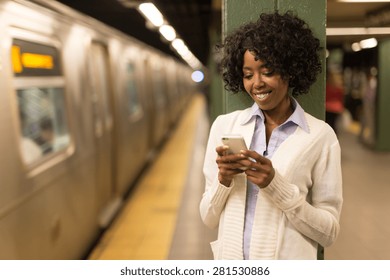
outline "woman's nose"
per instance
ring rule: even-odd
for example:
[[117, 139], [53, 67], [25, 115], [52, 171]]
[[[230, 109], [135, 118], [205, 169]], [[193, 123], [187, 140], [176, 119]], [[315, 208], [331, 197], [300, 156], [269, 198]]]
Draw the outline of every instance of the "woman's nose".
[[257, 88], [263, 87], [265, 84], [263, 80], [261, 75], [256, 75], [254, 81], [254, 86]]

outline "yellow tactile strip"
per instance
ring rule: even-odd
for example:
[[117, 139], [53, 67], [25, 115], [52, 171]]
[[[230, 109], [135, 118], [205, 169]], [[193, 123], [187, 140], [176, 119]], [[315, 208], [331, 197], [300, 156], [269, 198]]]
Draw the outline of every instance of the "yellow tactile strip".
[[198, 117], [205, 105], [203, 96], [195, 95], [191, 100], [186, 112], [175, 129], [150, 168], [142, 177], [118, 216], [110, 228], [105, 233], [98, 244], [89, 257], [89, 259], [108, 260], [126, 259], [139, 260], [162, 260], [167, 258], [173, 236], [183, 188], [186, 180]]

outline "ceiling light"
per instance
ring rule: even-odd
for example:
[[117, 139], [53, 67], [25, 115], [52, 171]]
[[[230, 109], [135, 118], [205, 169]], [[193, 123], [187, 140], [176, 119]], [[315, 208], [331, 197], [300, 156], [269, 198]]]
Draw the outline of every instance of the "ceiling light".
[[172, 41], [176, 38], [176, 34], [175, 30], [172, 26], [168, 25], [162, 25], [161, 27], [160, 25], [159, 31], [163, 36], [166, 40], [171, 41]]
[[158, 10], [154, 4], [150, 3], [144, 3], [139, 5], [139, 9], [151, 23], [157, 27], [163, 25], [164, 21], [163, 16], [159, 10]]
[[357, 52], [363, 49], [367, 49], [376, 47], [377, 45], [377, 40], [374, 38], [368, 38], [370, 39], [361, 40], [360, 42], [356, 42], [351, 45], [352, 50], [355, 52]]
[[[164, 25], [165, 20], [161, 12], [157, 8], [154, 4], [150, 3], [143, 3], [138, 6], [139, 11], [156, 27], [159, 27], [159, 31], [164, 38], [169, 41], [172, 41], [171, 45], [176, 51], [191, 67], [195, 69], [197, 68], [201, 68], [202, 64], [200, 62], [190, 51], [186, 45], [183, 40], [176, 38], [176, 33], [175, 29], [171, 26], [167, 24]], [[120, 0], [123, 2], [124, 0]]]
[[360, 41], [360, 44], [361, 48], [365, 49], [372, 48], [376, 47], [377, 45], [377, 40], [374, 38], [370, 38], [368, 39], [367, 39]]
[[351, 47], [354, 52], [357, 52], [361, 50], [361, 47], [359, 43], [357, 42], [356, 42], [352, 44]]
[[175, 39], [174, 41], [173, 39], [172, 45], [176, 50], [179, 54], [183, 54], [187, 52], [188, 51], [188, 47], [185, 44], [183, 40], [179, 39]]

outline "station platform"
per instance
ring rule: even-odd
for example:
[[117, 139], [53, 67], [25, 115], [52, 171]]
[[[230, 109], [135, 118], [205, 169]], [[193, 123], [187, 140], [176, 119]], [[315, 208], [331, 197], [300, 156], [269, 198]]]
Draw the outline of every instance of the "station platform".
[[[193, 96], [188, 108], [155, 160], [139, 180], [125, 202], [124, 206], [110, 227], [106, 230], [88, 258], [94, 260], [201, 260], [213, 259], [209, 243], [216, 239], [217, 231], [209, 229], [201, 222], [199, 211], [199, 204], [204, 188], [204, 181], [202, 171], [203, 158], [210, 124], [208, 119], [206, 103], [202, 95]], [[356, 129], [342, 129], [338, 135], [342, 151], [342, 158], [344, 203], [341, 218], [341, 230], [338, 240], [330, 247], [325, 249], [325, 260], [367, 260], [390, 259], [390, 243], [388, 239], [390, 232], [390, 225], [388, 217], [390, 210], [390, 153], [381, 153], [370, 150], [359, 142]]]
[[134, 260], [195, 259], [213, 259], [209, 243], [216, 239], [216, 232], [205, 227], [200, 218], [199, 209], [199, 203], [204, 190], [204, 181], [202, 171], [203, 160], [209, 129], [209, 123], [206, 104], [203, 94], [194, 95], [182, 118], [171, 133], [156, 157], [132, 189], [123, 208], [110, 227], [104, 234], [88, 258], [95, 260], [123, 259]]

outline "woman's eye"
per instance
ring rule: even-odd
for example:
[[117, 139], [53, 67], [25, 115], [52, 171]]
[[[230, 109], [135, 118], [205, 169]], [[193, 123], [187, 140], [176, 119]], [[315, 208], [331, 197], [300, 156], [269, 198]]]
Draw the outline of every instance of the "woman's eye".
[[262, 73], [262, 75], [267, 76], [272, 76], [274, 73], [274, 71], [266, 71]]
[[251, 74], [244, 74], [244, 79], [251, 79], [253, 75]]

